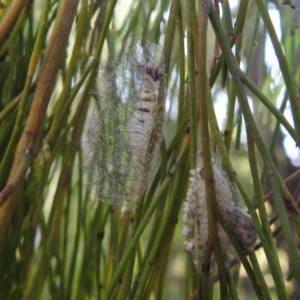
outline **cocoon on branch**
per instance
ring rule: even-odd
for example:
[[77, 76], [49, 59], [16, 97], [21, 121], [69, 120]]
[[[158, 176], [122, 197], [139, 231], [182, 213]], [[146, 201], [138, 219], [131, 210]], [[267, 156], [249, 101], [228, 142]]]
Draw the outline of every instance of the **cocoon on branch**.
[[[191, 253], [193, 263], [200, 274], [204, 258], [204, 253], [208, 236], [208, 224], [207, 201], [204, 177], [202, 156], [202, 152], [200, 152], [197, 160], [196, 169], [190, 172], [190, 186], [188, 190], [186, 200], [184, 204], [184, 213], [183, 217], [184, 225], [182, 233], [185, 238], [184, 245], [186, 250]], [[221, 213], [242, 247], [247, 252], [252, 250], [257, 239], [257, 235], [250, 215], [245, 212], [238, 206], [235, 188], [229, 179], [227, 174], [217, 162], [215, 157], [212, 157], [212, 163], [217, 201]], [[239, 258], [227, 235], [218, 223], [218, 234], [222, 251], [223, 258], [227, 269], [239, 266], [240, 262]], [[215, 283], [218, 279], [216, 260], [214, 251], [211, 256], [210, 269], [210, 284]]]
[[143, 39], [136, 39], [132, 36], [127, 42], [123, 41], [122, 48], [124, 54], [123, 58], [107, 63], [104, 69], [100, 69], [99, 76], [98, 96], [88, 135], [90, 150], [86, 165], [89, 175], [89, 185], [96, 195], [97, 199], [116, 205], [126, 205], [130, 208], [137, 204], [148, 187], [153, 177], [155, 167], [157, 163], [159, 147], [163, 136], [165, 116], [166, 75], [161, 57], [161, 52], [159, 47]]

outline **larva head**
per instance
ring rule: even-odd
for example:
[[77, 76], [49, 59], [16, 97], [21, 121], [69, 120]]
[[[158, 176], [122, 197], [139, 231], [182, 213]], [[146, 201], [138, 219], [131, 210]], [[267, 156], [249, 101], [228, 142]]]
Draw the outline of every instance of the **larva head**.
[[159, 67], [152, 67], [148, 65], [144, 64], [137, 64], [137, 70], [141, 73], [147, 74], [151, 77], [153, 81], [157, 81], [161, 79], [164, 75], [163, 68]]

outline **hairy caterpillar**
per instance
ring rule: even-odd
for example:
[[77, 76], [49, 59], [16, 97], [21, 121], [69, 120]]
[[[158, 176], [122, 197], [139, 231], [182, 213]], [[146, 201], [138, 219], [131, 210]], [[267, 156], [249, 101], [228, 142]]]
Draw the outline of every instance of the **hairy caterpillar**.
[[[184, 213], [183, 217], [184, 225], [182, 233], [185, 237], [184, 245], [186, 250], [190, 252], [196, 268], [200, 273], [204, 258], [204, 251], [208, 235], [207, 207], [206, 200], [205, 184], [203, 174], [203, 163], [200, 151], [197, 161], [196, 169], [191, 171], [190, 182], [190, 187], [188, 191], [186, 201], [184, 204]], [[212, 164], [214, 175], [216, 194], [219, 207], [224, 218], [236, 236], [242, 247], [245, 251], [252, 251], [257, 238], [257, 235], [251, 217], [240, 208], [238, 207], [235, 190], [227, 175], [218, 163], [215, 158], [212, 158]], [[227, 235], [220, 225], [218, 225], [218, 233], [225, 265], [229, 269], [239, 265], [240, 261]], [[214, 253], [212, 253], [210, 265], [210, 283], [212, 284], [216, 282], [218, 278], [217, 272], [216, 259]]]
[[114, 204], [131, 206], [137, 203], [147, 188], [152, 178], [159, 147], [163, 136], [164, 118], [165, 112], [164, 108], [165, 94], [165, 70], [158, 57], [160, 56], [159, 47], [147, 41], [141, 39], [135, 41], [132, 46], [123, 45], [125, 55], [123, 59], [108, 63], [104, 71], [99, 75], [100, 81], [96, 105], [88, 135], [90, 148], [91, 149], [88, 161], [93, 166], [89, 173], [89, 183], [99, 199]]

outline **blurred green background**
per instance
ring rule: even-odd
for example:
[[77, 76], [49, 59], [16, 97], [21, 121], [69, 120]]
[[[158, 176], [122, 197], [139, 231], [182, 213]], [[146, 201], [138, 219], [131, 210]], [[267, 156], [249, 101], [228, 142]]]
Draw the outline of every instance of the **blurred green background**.
[[[0, 251], [0, 299], [229, 299], [300, 299], [299, 214], [299, 166], [300, 116], [299, 87], [300, 41], [298, 29], [299, 3], [251, 1], [213, 3], [209, 1], [177, 0], [167, 1], [44, 0], [1, 0], [0, 13]], [[142, 37], [159, 46], [166, 74], [167, 95], [165, 100], [166, 120], [163, 140], [153, 181], [137, 206], [126, 214], [123, 207], [110, 205], [98, 199], [97, 192], [101, 185], [91, 187], [87, 173], [96, 171], [85, 163], [89, 150], [88, 133], [95, 104], [99, 98], [99, 70], [104, 70], [107, 62], [120, 59], [125, 61], [132, 53], [124, 51], [124, 40], [135, 42], [135, 37]], [[197, 272], [183, 246], [182, 225], [182, 207], [189, 184], [189, 171], [194, 169], [198, 149], [207, 149], [217, 153], [218, 159], [236, 186], [242, 207], [251, 214], [261, 245], [258, 250], [250, 253], [239, 252], [242, 262], [238, 280], [236, 272], [220, 272], [220, 282], [211, 287], [205, 284], [206, 276]], [[212, 205], [209, 214], [212, 223], [221, 222], [216, 205]], [[214, 5], [219, 7], [219, 16]], [[209, 168], [210, 160], [204, 163]]]

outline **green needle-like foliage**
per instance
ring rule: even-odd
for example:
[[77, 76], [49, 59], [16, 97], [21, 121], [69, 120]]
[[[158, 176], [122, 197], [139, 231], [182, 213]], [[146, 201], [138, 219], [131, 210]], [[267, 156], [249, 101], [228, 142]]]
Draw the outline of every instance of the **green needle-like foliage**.
[[[237, 2], [204, 0], [152, 0], [148, 1], [94, 0], [0, 0], [0, 299], [102, 299], [106, 300], [187, 299], [298, 299], [300, 294], [300, 257], [299, 253], [300, 223], [299, 208], [300, 156], [292, 158], [300, 143], [300, 40], [297, 28], [300, 8], [298, 2], [272, 3], [268, 6], [263, 0]], [[233, 188], [223, 193], [234, 198], [221, 202], [222, 186]], [[246, 228], [234, 228], [232, 212], [239, 215], [237, 225]], [[255, 245], [247, 248], [247, 233], [250, 240], [258, 236]], [[267, 64], [269, 54], [274, 56], [273, 66]], [[199, 169], [199, 154], [203, 168]], [[226, 201], [232, 210], [226, 211]]]

